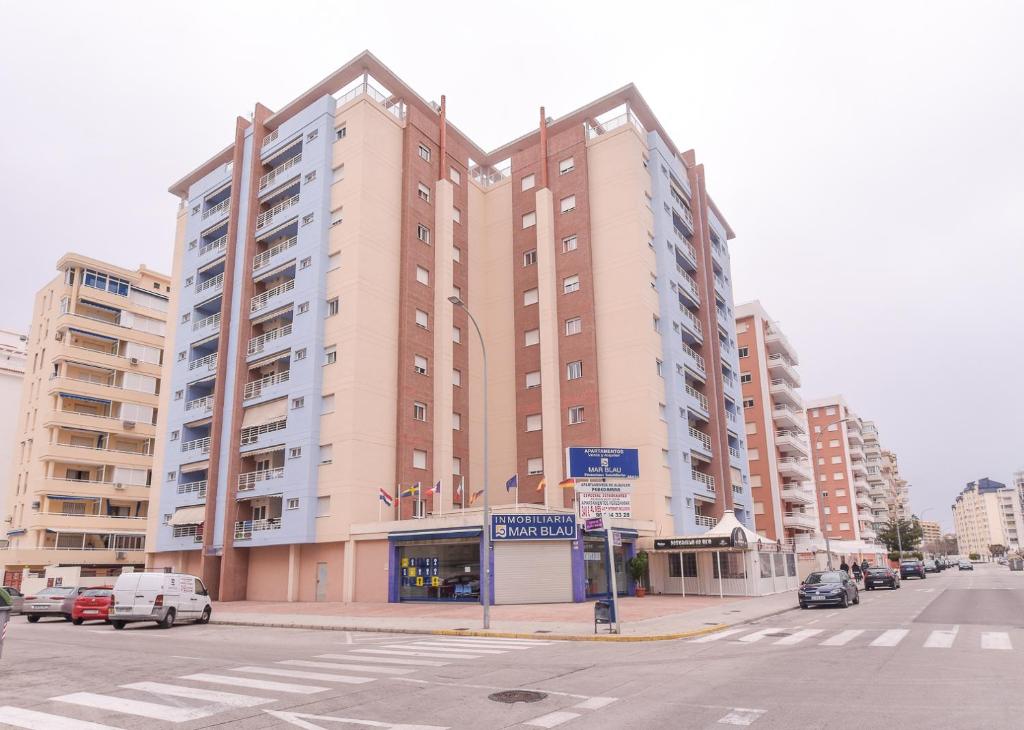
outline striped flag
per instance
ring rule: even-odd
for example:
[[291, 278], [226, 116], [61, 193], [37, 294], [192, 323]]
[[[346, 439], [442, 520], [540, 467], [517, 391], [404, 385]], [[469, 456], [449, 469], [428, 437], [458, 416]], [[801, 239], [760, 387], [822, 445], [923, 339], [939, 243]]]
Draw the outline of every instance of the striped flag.
[[571, 489], [575, 488], [575, 479], [571, 478], [567, 478], [559, 482], [559, 487], [563, 489]]
[[536, 489], [537, 492], [543, 492], [546, 487], [546, 477], [542, 476], [541, 480], [540, 480]]
[[432, 494], [440, 495], [442, 490], [441, 489], [442, 482], [439, 479], [438, 482], [433, 486], [431, 490], [430, 490]]
[[379, 497], [380, 501], [384, 503], [384, 505], [390, 507], [393, 505], [394, 499], [384, 488], [380, 488], [379, 493]]
[[469, 505], [472, 506], [483, 493], [483, 490], [478, 490], [472, 494], [469, 501]]

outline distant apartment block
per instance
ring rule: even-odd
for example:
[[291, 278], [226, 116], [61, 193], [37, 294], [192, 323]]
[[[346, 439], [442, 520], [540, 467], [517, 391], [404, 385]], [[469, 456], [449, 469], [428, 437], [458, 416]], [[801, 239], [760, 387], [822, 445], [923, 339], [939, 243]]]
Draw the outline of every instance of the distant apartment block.
[[[10, 475], [12, 467], [12, 456], [16, 453], [15, 444], [19, 421], [19, 411], [23, 381], [27, 357], [27, 335], [4, 330], [0, 330], [0, 475]], [[7, 507], [9, 497], [8, 490], [0, 488], [0, 515], [4, 520], [0, 534], [0, 547], [8, 543], [7, 531], [11, 529], [12, 516]]]
[[922, 543], [925, 547], [930, 543], [938, 542], [942, 536], [942, 532], [940, 523], [936, 521], [919, 520], [919, 524], [922, 532]]
[[984, 556], [991, 556], [990, 545], [1001, 545], [1012, 550], [1020, 549], [1024, 518], [1019, 490], [988, 478], [983, 478], [968, 483], [955, 500], [952, 509], [959, 551], [963, 555], [974, 553]]
[[798, 355], [783, 332], [758, 301], [736, 306], [736, 323], [742, 400], [754, 517], [758, 533], [772, 540], [794, 540], [799, 537], [811, 538], [820, 535], [818, 502], [814, 485], [804, 405], [799, 390]]
[[170, 278], [142, 267], [133, 271], [70, 253], [56, 263], [60, 274], [36, 294], [16, 429], [12, 469], [8, 478], [9, 546], [2, 554], [5, 583], [18, 584], [25, 569], [36, 574], [48, 566], [79, 566], [82, 576], [113, 576], [126, 566], [143, 567], [145, 560], [145, 536], [150, 490]]

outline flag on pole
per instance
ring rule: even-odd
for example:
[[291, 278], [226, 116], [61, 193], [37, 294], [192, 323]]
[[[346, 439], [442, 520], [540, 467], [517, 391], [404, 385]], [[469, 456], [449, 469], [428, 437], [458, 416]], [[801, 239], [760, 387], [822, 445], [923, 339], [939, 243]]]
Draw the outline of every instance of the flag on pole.
[[476, 501], [483, 493], [483, 490], [478, 490], [472, 494], [469, 501], [469, 505], [472, 506]]
[[439, 495], [441, 494], [441, 484], [443, 483], [439, 480], [430, 490], [432, 494]]
[[380, 488], [379, 493], [379, 500], [386, 506], [390, 507], [394, 504], [394, 499], [384, 488]]
[[559, 487], [563, 489], [571, 489], [575, 487], [575, 479], [571, 478], [567, 478], [559, 482]]
[[547, 486], [546, 481], [546, 477], [542, 476], [541, 480], [540, 480], [536, 489], [537, 492], [543, 492]]
[[518, 474], [515, 474], [510, 478], [506, 481], [505, 485], [508, 492], [514, 489], [518, 490]]
[[400, 497], [408, 497], [415, 496], [419, 491], [420, 483], [418, 482], [405, 489], [400, 492]]

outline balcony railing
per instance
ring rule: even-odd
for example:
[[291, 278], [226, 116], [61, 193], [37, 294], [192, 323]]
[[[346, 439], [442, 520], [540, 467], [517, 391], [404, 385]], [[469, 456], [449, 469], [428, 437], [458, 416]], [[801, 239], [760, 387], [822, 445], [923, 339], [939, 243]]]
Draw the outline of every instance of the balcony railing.
[[736, 459], [741, 459], [742, 455], [739, 449], [735, 447], [730, 446], [729, 449], [730, 456]]
[[240, 442], [242, 446], [254, 444], [258, 442], [261, 435], [283, 430], [287, 427], [287, 418], [283, 418], [254, 426], [247, 427], [242, 429]]
[[383, 107], [389, 113], [399, 119], [404, 119], [406, 115], [406, 106], [405, 102], [392, 96], [388, 97], [368, 82], [364, 81], [336, 99], [336, 108], [339, 108], [350, 101], [364, 94], [368, 96]]
[[678, 306], [685, 320], [688, 321], [694, 330], [699, 336], [703, 337], [703, 331], [701, 323], [693, 313], [681, 304]]
[[697, 401], [704, 411], [709, 411], [709, 402], [706, 396], [687, 384], [685, 387], [685, 392]]
[[642, 139], [646, 139], [647, 133], [642, 124], [636, 116], [631, 110], [627, 109], [625, 113], [603, 122], [589, 121], [584, 124], [587, 139], [592, 139], [625, 125], [632, 125], [640, 135]]
[[706, 490], [713, 493], [715, 492], [715, 480], [714, 476], [703, 473], [691, 468], [691, 475], [694, 480], [704, 485]]
[[688, 291], [695, 301], [700, 302], [699, 290], [696, 282], [685, 269], [676, 264], [677, 273], [680, 277], [682, 282], [682, 286]]
[[715, 526], [716, 522], [714, 517], [702, 515], [698, 514], [699, 515], [695, 515], [695, 521], [697, 525], [710, 528]]
[[215, 250], [222, 250], [226, 247], [227, 241], [227, 236], [226, 234], [215, 240], [201, 245], [198, 250], [199, 256], [203, 256], [208, 253]]
[[193, 327], [193, 331], [198, 331], [208, 326], [215, 326], [220, 324], [222, 313], [218, 312], [214, 314], [194, 322]]
[[683, 351], [689, 355], [697, 364], [702, 371], [705, 371], [705, 363], [704, 358], [691, 347], [685, 343], [681, 343]]
[[200, 410], [208, 410], [212, 409], [214, 399], [213, 395], [209, 395], [191, 400], [186, 403], [185, 410], [187, 411]]
[[187, 452], [197, 450], [204, 454], [210, 453], [211, 437], [201, 438], [182, 442], [181, 447], [181, 452]]
[[248, 399], [260, 397], [264, 389], [280, 383], [288, 382], [290, 375], [290, 371], [285, 371], [270, 375], [257, 380], [245, 384], [244, 389], [243, 398]]
[[218, 358], [218, 353], [215, 352], [197, 359], [189, 362], [189, 369], [190, 371], [205, 367], [211, 371], [216, 369]]
[[193, 494], [200, 498], [205, 498], [207, 494], [208, 480], [203, 480], [194, 482], [177, 485], [177, 494]]
[[270, 299], [278, 295], [292, 291], [295, 287], [295, 280], [291, 279], [273, 288], [253, 297], [250, 304], [250, 312], [256, 312], [266, 307]]
[[274, 479], [283, 478], [284, 474], [284, 467], [279, 467], [270, 469], [253, 471], [255, 472], [242, 473], [238, 475], [238, 491], [249, 491], [254, 489], [259, 482]]
[[292, 330], [292, 324], [287, 324], [266, 332], [258, 336], [251, 339], [248, 344], [247, 351], [249, 355], [257, 354], [263, 351], [266, 344], [267, 343], [291, 334]]
[[235, 540], [243, 540], [252, 538], [252, 533], [262, 531], [281, 529], [281, 517], [256, 520], [239, 521], [235, 523]]
[[202, 215], [202, 219], [205, 220], [228, 210], [230, 206], [230, 198], [229, 198], [213, 206], [204, 211]]
[[298, 203], [300, 195], [295, 195], [281, 201], [271, 208], [257, 216], [256, 225], [257, 230], [265, 227], [270, 224], [275, 216], [290, 207]]
[[224, 273], [222, 272], [204, 281], [195, 283], [195, 292], [199, 293], [222, 286], [224, 281]]
[[302, 159], [301, 152], [259, 178], [259, 191], [262, 192], [272, 186], [283, 173], [299, 164]]
[[253, 271], [257, 271], [269, 264], [273, 257], [297, 244], [297, 236], [292, 236], [261, 253], [254, 256], [252, 266]]
[[706, 451], [711, 452], [711, 441], [710, 436], [699, 430], [691, 426], [688, 429], [691, 437], [695, 439], [703, 446]]

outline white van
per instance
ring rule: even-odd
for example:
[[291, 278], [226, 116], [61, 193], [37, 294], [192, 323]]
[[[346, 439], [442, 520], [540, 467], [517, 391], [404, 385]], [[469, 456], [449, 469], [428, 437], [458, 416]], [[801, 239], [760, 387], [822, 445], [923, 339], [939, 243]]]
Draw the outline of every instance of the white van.
[[110, 618], [114, 629], [122, 630], [127, 622], [154, 621], [162, 628], [170, 628], [176, 621], [191, 620], [201, 624], [209, 623], [212, 607], [208, 592], [202, 581], [197, 577], [185, 574], [158, 572], [133, 572], [120, 574], [113, 588], [114, 603]]

